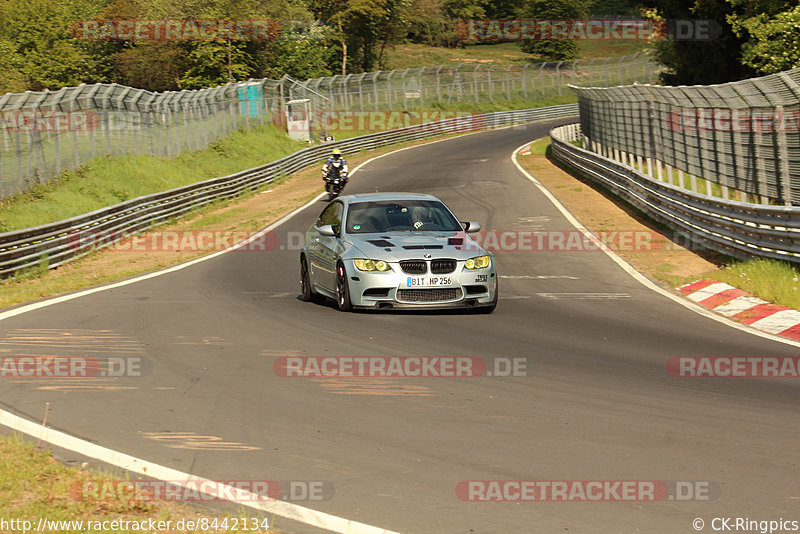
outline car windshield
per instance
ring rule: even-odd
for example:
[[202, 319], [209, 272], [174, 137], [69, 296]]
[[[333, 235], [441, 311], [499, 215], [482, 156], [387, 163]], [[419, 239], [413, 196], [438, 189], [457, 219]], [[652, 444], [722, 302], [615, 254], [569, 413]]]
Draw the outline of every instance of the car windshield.
[[415, 200], [393, 201], [372, 201], [349, 204], [346, 226], [346, 232], [355, 234], [364, 233], [376, 233], [412, 231], [461, 231], [462, 227], [441, 201], [421, 200]]

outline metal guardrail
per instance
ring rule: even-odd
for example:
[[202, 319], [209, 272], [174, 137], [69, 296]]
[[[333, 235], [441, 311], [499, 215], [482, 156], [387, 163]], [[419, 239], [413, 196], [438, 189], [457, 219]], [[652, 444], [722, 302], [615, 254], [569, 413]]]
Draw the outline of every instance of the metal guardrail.
[[660, 86], [636, 84], [618, 87], [571, 87], [579, 98], [582, 131], [594, 144], [657, 161], [732, 190], [762, 198], [761, 203], [800, 205], [800, 142], [800, 67], [767, 76], [708, 86]]
[[551, 130], [552, 152], [555, 159], [605, 186], [617, 195], [655, 219], [666, 224], [693, 242], [709, 249], [742, 259], [758, 256], [800, 263], [800, 207], [773, 206], [721, 199], [686, 190], [674, 185], [656, 180], [631, 167], [571, 144], [582, 138], [579, 124], [570, 124]]
[[[44, 265], [53, 268], [114, 243], [121, 237], [134, 232], [146, 230], [219, 200], [233, 198], [249, 190], [254, 190], [282, 176], [291, 174], [319, 162], [329, 154], [330, 146], [321, 145], [304, 149], [270, 163], [234, 174], [207, 180], [175, 189], [133, 199], [119, 204], [65, 220], [36, 227], [0, 234], [0, 277], [6, 277], [20, 271]], [[442, 134], [493, 128], [534, 121], [577, 115], [577, 103], [536, 109], [496, 112], [450, 119], [350, 138], [336, 144], [346, 153], [374, 149], [398, 143], [423, 139]]]

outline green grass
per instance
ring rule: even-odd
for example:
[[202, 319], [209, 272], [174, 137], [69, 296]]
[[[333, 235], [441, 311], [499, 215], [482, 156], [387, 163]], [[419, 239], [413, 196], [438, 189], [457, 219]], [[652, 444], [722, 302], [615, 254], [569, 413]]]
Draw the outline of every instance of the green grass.
[[530, 146], [530, 150], [532, 155], [546, 155], [550, 144], [550, 137], [544, 137], [533, 142]]
[[[745, 261], [734, 261], [726, 265], [722, 270], [710, 273], [708, 277], [721, 281], [748, 292], [764, 300], [792, 308], [800, 309], [800, 268], [796, 265], [777, 260], [765, 259], [753, 259]], [[686, 280], [687, 283], [696, 280]]]
[[[90, 532], [86, 521], [101, 521], [119, 519], [131, 521], [145, 521], [149, 519], [175, 522], [183, 518], [190, 519], [219, 516], [233, 517], [229, 514], [219, 514], [208, 510], [162, 501], [134, 499], [93, 498], [91, 492], [84, 494], [87, 483], [92, 483], [100, 487], [113, 488], [114, 481], [127, 481], [108, 470], [92, 473], [86, 470], [66, 466], [55, 459], [50, 451], [36, 449], [33, 443], [22, 439], [18, 434], [0, 440], [0, 456], [3, 460], [0, 464], [0, 506], [5, 520], [14, 519], [32, 521], [34, 530], [40, 517], [53, 521], [84, 521], [83, 529], [61, 527], [60, 532]], [[235, 517], [256, 517], [255, 512], [242, 509]], [[110, 532], [137, 532], [128, 530], [110, 530]], [[112, 495], [107, 489], [105, 495]], [[253, 532], [266, 532], [261, 529]], [[201, 528], [198, 532], [207, 532]]]
[[[396, 45], [387, 51], [387, 61], [383, 70], [413, 68], [436, 65], [485, 64], [521, 65], [533, 61], [541, 61], [541, 58], [522, 52], [519, 43], [513, 42], [499, 43], [467, 44], [462, 48], [444, 48], [411, 43]], [[579, 59], [594, 59], [630, 55], [648, 49], [649, 43], [642, 41], [585, 40], [579, 42]]]
[[270, 125], [235, 132], [223, 139], [210, 144], [205, 150], [181, 153], [176, 158], [161, 158], [141, 155], [133, 156], [106, 156], [95, 158], [76, 171], [63, 173], [56, 179], [46, 184], [38, 185], [29, 191], [0, 201], [0, 232], [21, 229], [57, 221], [105, 207], [140, 196], [160, 192], [206, 179], [226, 175], [269, 162], [308, 146], [304, 143], [290, 140], [285, 133]]
[[650, 42], [639, 40], [583, 40], [578, 42], [579, 46], [579, 57], [582, 59], [597, 59], [630, 55], [639, 52], [643, 52], [651, 47]]

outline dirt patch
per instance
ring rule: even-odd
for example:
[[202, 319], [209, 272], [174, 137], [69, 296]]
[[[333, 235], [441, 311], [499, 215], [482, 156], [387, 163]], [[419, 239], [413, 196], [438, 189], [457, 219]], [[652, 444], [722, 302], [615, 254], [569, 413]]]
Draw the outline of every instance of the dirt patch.
[[[580, 180], [558, 167], [545, 155], [519, 155], [519, 163], [538, 180], [587, 228], [595, 234], [609, 236], [608, 245], [639, 271], [662, 286], [673, 288], [678, 284], [707, 275], [717, 270], [723, 258], [712, 252], [704, 251], [697, 253], [684, 248], [679, 237], [674, 238], [671, 231], [659, 226], [642, 214], [593, 182]], [[620, 239], [622, 235], [626, 236], [625, 240]]]

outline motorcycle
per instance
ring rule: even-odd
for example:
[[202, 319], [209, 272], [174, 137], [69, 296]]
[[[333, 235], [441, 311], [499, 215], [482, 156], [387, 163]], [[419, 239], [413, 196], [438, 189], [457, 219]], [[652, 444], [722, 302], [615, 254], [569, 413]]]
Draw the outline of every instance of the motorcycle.
[[347, 172], [342, 169], [342, 161], [334, 161], [330, 163], [327, 173], [323, 177], [326, 183], [326, 191], [328, 194], [328, 201], [332, 200], [338, 196], [343, 190], [347, 182]]

